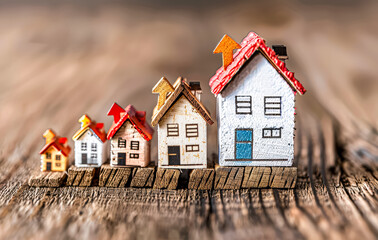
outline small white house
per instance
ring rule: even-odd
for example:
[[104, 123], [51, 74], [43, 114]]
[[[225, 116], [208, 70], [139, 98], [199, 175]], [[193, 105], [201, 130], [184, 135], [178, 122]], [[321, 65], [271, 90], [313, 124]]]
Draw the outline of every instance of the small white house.
[[154, 93], [159, 93], [159, 101], [154, 111], [151, 124], [154, 126], [158, 125], [158, 166], [162, 168], [177, 168], [182, 169], [207, 168], [207, 124], [213, 124], [213, 120], [211, 119], [210, 115], [200, 101], [201, 88], [198, 82], [192, 82], [189, 86], [185, 79], [179, 77], [172, 87], [167, 79], [163, 78], [157, 83], [153, 90]]
[[[294, 155], [294, 137], [295, 97], [296, 93], [304, 94], [306, 90], [294, 77], [293, 73], [286, 69], [285, 63], [281, 61], [285, 56], [280, 57], [271, 49], [265, 45], [265, 41], [252, 31], [241, 43], [241, 47], [234, 55], [232, 63], [225, 68], [220, 68], [210, 81], [210, 86], [217, 99], [218, 142], [219, 152], [219, 165], [224, 166], [292, 166]], [[286, 53], [286, 48], [280, 46], [276, 48], [281, 54]]]
[[91, 120], [87, 115], [83, 115], [79, 120], [81, 124], [81, 128], [76, 132], [72, 139], [75, 141], [75, 165], [78, 167], [100, 167], [104, 163], [106, 159], [105, 150], [106, 134], [103, 123], [97, 123]]

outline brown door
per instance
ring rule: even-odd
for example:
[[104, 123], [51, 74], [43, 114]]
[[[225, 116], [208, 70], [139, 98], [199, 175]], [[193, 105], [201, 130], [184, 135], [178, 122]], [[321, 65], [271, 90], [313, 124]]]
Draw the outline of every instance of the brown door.
[[46, 162], [46, 169], [47, 171], [51, 171], [52, 165], [52, 163], [50, 162]]

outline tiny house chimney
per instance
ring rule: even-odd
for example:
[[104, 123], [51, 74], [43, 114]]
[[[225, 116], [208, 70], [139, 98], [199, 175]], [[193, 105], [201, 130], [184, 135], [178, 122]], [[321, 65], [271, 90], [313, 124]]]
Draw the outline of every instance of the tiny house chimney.
[[272, 47], [274, 51], [277, 55], [279, 60], [283, 61], [284, 62], [288, 59], [287, 50], [285, 45], [272, 45]]
[[200, 84], [200, 82], [190, 82], [189, 84], [191, 91], [191, 93], [199, 100], [197, 101], [201, 101], [201, 97], [202, 91]]

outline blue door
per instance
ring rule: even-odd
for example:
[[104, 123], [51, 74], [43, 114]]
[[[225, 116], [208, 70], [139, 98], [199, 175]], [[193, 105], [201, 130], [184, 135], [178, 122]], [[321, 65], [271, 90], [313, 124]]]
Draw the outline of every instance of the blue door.
[[252, 141], [253, 137], [252, 133], [252, 129], [236, 129], [235, 132], [235, 158], [238, 160], [251, 160], [252, 158]]

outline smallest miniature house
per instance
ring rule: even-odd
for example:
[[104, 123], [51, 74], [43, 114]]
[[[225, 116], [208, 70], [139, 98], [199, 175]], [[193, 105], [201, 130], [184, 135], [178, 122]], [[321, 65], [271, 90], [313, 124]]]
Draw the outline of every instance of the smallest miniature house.
[[75, 142], [75, 165], [78, 167], [99, 167], [106, 161], [105, 150], [106, 134], [103, 123], [97, 123], [91, 120], [87, 115], [83, 115], [79, 120], [81, 127], [75, 134], [72, 138]]
[[147, 112], [143, 111], [137, 111], [132, 105], [128, 105], [125, 110], [116, 103], [114, 103], [108, 113], [114, 117], [114, 121], [108, 132], [107, 138], [111, 141], [111, 151], [110, 162], [111, 166], [138, 166], [145, 167], [149, 165], [150, 161], [150, 141], [152, 138], [154, 131], [146, 121], [145, 117]]
[[58, 136], [49, 128], [42, 136], [46, 139], [46, 143], [40, 152], [41, 158], [41, 171], [66, 171], [68, 167], [69, 163], [68, 157], [71, 149], [67, 144], [67, 138], [63, 138]]

